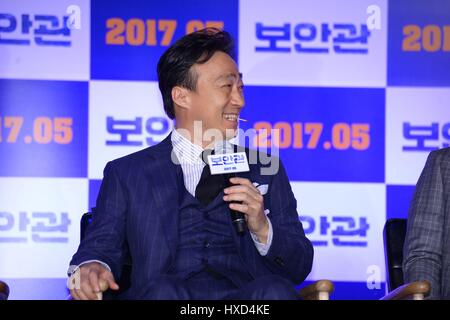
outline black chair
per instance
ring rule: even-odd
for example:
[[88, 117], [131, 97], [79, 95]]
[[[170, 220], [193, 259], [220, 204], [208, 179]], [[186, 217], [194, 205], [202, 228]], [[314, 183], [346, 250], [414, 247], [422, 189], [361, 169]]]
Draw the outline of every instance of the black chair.
[[389, 294], [382, 298], [382, 300], [401, 300], [405, 299], [422, 300], [430, 291], [430, 284], [426, 281], [418, 281], [406, 284], [404, 282], [402, 263], [403, 263], [403, 248], [406, 234], [407, 224], [407, 219], [399, 219], [387, 219], [383, 232], [385, 251], [385, 257], [387, 277], [387, 281]]
[[407, 220], [405, 219], [389, 219], [386, 223], [383, 231], [385, 251], [385, 256], [387, 275], [387, 283], [389, 292], [403, 285], [404, 284], [402, 264], [403, 262], [403, 247], [406, 234]]

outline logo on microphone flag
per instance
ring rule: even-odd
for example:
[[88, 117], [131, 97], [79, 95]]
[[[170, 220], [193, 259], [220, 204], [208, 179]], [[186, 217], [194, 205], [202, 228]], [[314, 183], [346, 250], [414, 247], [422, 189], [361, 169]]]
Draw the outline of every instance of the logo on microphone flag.
[[242, 172], [246, 172], [249, 171], [249, 167], [247, 157], [245, 152], [240, 152], [236, 153], [229, 154], [209, 155], [208, 158], [208, 162], [210, 166], [211, 173], [212, 175]]

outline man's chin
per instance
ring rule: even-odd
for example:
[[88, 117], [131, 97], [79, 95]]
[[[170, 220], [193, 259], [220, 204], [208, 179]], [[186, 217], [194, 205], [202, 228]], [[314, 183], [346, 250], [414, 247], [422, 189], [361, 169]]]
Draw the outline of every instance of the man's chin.
[[228, 126], [223, 126], [219, 128], [206, 129], [203, 133], [203, 138], [206, 140], [210, 141], [212, 139], [211, 138], [216, 141], [230, 140], [231, 139], [236, 137], [237, 133], [237, 125], [236, 127], [232, 127]]
[[225, 140], [229, 140], [235, 138], [237, 133], [237, 128], [226, 128], [224, 134]]

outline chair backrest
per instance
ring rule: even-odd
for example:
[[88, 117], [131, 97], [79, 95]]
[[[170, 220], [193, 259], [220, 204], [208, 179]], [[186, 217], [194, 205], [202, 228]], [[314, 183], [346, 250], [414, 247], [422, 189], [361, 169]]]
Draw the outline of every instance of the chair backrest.
[[85, 234], [85, 232], [88, 226], [92, 221], [92, 212], [88, 212], [84, 214], [83, 213], [80, 223], [80, 239], [83, 239]]
[[404, 284], [403, 271], [402, 267], [403, 259], [403, 248], [406, 234], [407, 220], [395, 218], [396, 219], [388, 219], [385, 224], [383, 234], [384, 238], [385, 254], [387, 278], [388, 290], [389, 292]]

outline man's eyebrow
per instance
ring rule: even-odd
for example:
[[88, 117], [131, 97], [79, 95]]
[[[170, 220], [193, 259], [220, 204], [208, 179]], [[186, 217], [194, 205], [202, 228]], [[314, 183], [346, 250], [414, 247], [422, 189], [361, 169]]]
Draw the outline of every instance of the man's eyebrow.
[[[235, 79], [237, 78], [236, 74], [232, 73], [228, 73], [230, 74], [221, 75], [216, 78], [216, 81], [220, 80], [225, 79], [225, 80], [230, 78]], [[241, 80], [242, 80], [243, 75], [241, 74], [243, 73], [238, 73], [240, 81]]]

